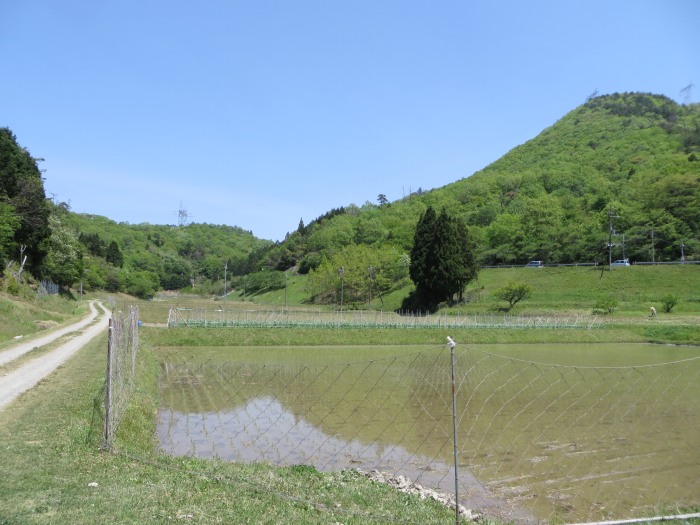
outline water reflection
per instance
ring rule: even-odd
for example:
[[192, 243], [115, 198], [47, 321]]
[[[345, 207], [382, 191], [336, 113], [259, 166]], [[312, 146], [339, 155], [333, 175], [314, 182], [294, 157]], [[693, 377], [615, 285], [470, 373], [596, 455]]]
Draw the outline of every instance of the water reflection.
[[[596, 344], [596, 355], [583, 348], [583, 358], [571, 348], [557, 354], [563, 364], [545, 365], [542, 346], [532, 349], [533, 361], [526, 361], [524, 347], [513, 357], [463, 348], [457, 356], [460, 493], [463, 503], [506, 520], [524, 517], [516, 508], [530, 508], [541, 520], [587, 521], [647, 515], [659, 506], [693, 506], [700, 502], [700, 361], [682, 362], [661, 367], [649, 366], [669, 359], [671, 353], [659, 348], [606, 348]], [[353, 467], [378, 469], [408, 476], [428, 486], [452, 492], [454, 488], [452, 461], [452, 408], [449, 353], [438, 349], [411, 354], [389, 355], [369, 361], [304, 364], [304, 351], [296, 349], [293, 358], [280, 351], [275, 365], [268, 362], [244, 363], [222, 358], [221, 349], [199, 352], [193, 357], [171, 356], [163, 359], [162, 398], [158, 434], [163, 450], [172, 454], [222, 458], [245, 462], [264, 461], [279, 464], [310, 464], [323, 471]], [[321, 348], [308, 349], [308, 361], [319, 363]], [[675, 359], [686, 359], [694, 350], [673, 350]], [[575, 361], [594, 363], [599, 367], [570, 366]], [[622, 362], [637, 362], [639, 366], [619, 367]]]
[[[384, 445], [377, 442], [369, 443], [356, 440], [347, 441], [338, 436], [329, 435], [303, 419], [297, 417], [272, 396], [253, 399], [232, 411], [197, 413], [185, 413], [167, 409], [161, 410], [157, 431], [159, 441], [163, 449], [174, 455], [187, 455], [208, 458], [219, 458], [243, 462], [266, 462], [282, 465], [305, 464], [326, 472], [357, 467], [366, 471], [374, 469], [406, 476], [427, 486], [450, 492], [454, 491], [454, 470], [451, 464], [413, 454], [400, 446]], [[460, 500], [472, 508], [495, 509], [502, 515], [512, 515], [512, 508], [504, 513], [508, 506], [491, 495], [467, 470], [460, 471], [460, 481], [467, 491]]]

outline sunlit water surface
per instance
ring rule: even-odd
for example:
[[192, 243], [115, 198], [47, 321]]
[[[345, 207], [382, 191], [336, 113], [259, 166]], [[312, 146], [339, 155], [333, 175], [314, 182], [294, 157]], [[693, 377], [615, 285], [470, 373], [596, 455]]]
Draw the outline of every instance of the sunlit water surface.
[[[457, 412], [460, 501], [502, 519], [576, 521], [651, 515], [670, 507], [698, 505], [700, 496], [700, 365], [698, 348], [651, 345], [459, 345], [456, 354]], [[404, 475], [427, 486], [453, 492], [455, 479], [450, 354], [445, 347], [375, 347], [211, 348], [161, 349], [163, 403], [159, 412], [158, 435], [162, 449], [171, 454], [221, 458], [245, 462], [263, 461], [281, 465], [308, 464], [325, 471], [349, 468], [376, 469]]]

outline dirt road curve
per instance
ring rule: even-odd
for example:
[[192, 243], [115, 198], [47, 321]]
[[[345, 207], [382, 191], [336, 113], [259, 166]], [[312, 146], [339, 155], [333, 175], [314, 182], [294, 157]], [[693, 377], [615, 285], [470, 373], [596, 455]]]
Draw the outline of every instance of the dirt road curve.
[[22, 393], [32, 388], [42, 379], [53, 371], [94, 337], [100, 334], [104, 334], [107, 329], [110, 315], [98, 313], [93, 300], [90, 304], [91, 315], [79, 322], [56, 331], [37, 339], [13, 347], [0, 353], [0, 366], [15, 359], [37, 347], [45, 345], [67, 333], [81, 331], [82, 332], [57, 348], [29, 362], [17, 369], [0, 377], [0, 411]]

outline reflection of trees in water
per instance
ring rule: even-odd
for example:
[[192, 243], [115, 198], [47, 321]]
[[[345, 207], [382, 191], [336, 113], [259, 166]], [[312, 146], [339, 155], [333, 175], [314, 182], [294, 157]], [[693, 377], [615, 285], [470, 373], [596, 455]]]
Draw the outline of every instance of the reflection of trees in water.
[[[659, 367], [579, 367], [539, 364], [467, 349], [457, 352], [459, 459], [463, 469], [469, 470], [497, 496], [522, 503], [546, 517], [557, 515], [565, 521], [639, 515], [648, 505], [695, 505], [700, 492], [699, 427], [700, 372], [697, 361]], [[393, 455], [421, 473], [452, 462], [452, 409], [449, 351], [437, 349], [419, 353], [364, 362], [323, 365], [279, 365], [218, 362], [163, 364], [163, 407], [196, 420], [195, 414], [219, 415], [216, 424], [202, 420], [210, 428], [252, 418], [268, 440], [282, 439], [279, 428], [290, 428], [284, 438], [316, 441], [360, 465], [367, 465], [361, 455], [389, 462]], [[240, 442], [254, 441], [250, 436], [241, 438]]]
[[[450, 421], [451, 399], [449, 378], [444, 367], [449, 365], [449, 355], [441, 351], [413, 354], [368, 362], [325, 365], [281, 365], [222, 362], [187, 363], [177, 364], [170, 362], [162, 364], [161, 390], [164, 408], [183, 413], [232, 412], [257, 399], [270, 398], [278, 401], [295, 417], [317, 427], [324, 433], [348, 441], [356, 440], [380, 446], [401, 446], [433, 456], [443, 448], [446, 453], [442, 459], [450, 461], [450, 447], [441, 442], [451, 438]], [[445, 430], [435, 427], [446, 424]]]

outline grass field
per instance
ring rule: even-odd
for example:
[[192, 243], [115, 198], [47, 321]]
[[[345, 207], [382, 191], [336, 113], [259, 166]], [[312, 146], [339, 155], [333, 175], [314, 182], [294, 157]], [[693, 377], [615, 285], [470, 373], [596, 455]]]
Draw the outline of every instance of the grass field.
[[[496, 299], [493, 294], [508, 282], [513, 280], [530, 284], [533, 288], [532, 298], [515, 306], [514, 312], [562, 311], [590, 313], [599, 299], [611, 297], [619, 301], [618, 312], [624, 315], [642, 316], [648, 315], [650, 306], [655, 306], [659, 312], [663, 295], [671, 292], [681, 299], [673, 311], [678, 314], [700, 314], [700, 265], [646, 265], [642, 266], [619, 267], [609, 270], [605, 267], [560, 267], [481, 269], [477, 280], [468, 285], [467, 294], [471, 301], [466, 305], [448, 310], [491, 311], [504, 307], [505, 303]], [[305, 300], [306, 276], [295, 276], [287, 281], [287, 305], [299, 305]], [[407, 287], [383, 296], [383, 302], [375, 297], [372, 302], [372, 308], [390, 311], [400, 308], [401, 302], [412, 287]], [[285, 306], [285, 290], [282, 289], [247, 297], [248, 301], [266, 305]], [[243, 300], [242, 294], [234, 293], [228, 297], [233, 300]]]
[[[143, 326], [140, 388], [118, 432], [116, 449], [130, 453], [100, 452], [104, 371], [104, 343], [97, 340], [41, 384], [0, 413], [0, 525], [32, 523], [169, 523], [449, 523], [454, 521], [453, 510], [367, 482], [365, 478], [352, 473], [323, 474], [307, 467], [281, 468], [159, 456], [153, 452], [158, 368], [148, 349], [163, 346], [292, 345], [368, 345], [385, 343], [389, 333], [381, 329], [214, 329], [192, 330]], [[502, 306], [492, 293], [511, 279], [531, 283], [534, 296], [515, 306], [513, 313], [523, 315], [559, 312], [590, 316], [598, 299], [612, 295], [619, 303], [614, 312], [604, 317], [604, 329], [451, 330], [449, 334], [462, 343], [619, 342], [652, 342], [700, 345], [700, 266], [619, 267], [610, 272], [585, 268], [501, 269], [483, 270], [469, 289], [473, 302], [441, 312], [451, 314], [498, 311]], [[0, 349], [16, 336], [41, 332], [39, 320], [58, 325], [79, 319], [86, 311], [86, 302], [68, 301], [58, 297], [16, 299], [0, 295]], [[221, 300], [172, 294], [166, 300], [140, 301], [124, 296], [111, 296], [116, 308], [137, 303], [145, 325], [165, 323], [171, 305], [207, 308], [221, 307]], [[432, 344], [444, 341], [448, 331], [437, 329], [392, 330], [390, 336], [398, 344]], [[232, 294], [227, 299], [229, 306], [252, 309], [284, 306], [284, 289], [236, 303]], [[288, 308], [303, 308], [305, 277], [289, 278], [286, 301]], [[659, 304], [665, 293], [677, 294], [680, 300], [670, 314], [662, 311]], [[385, 310], [397, 308], [408, 289], [383, 297]], [[658, 318], [649, 318], [649, 306], [657, 306]]]

